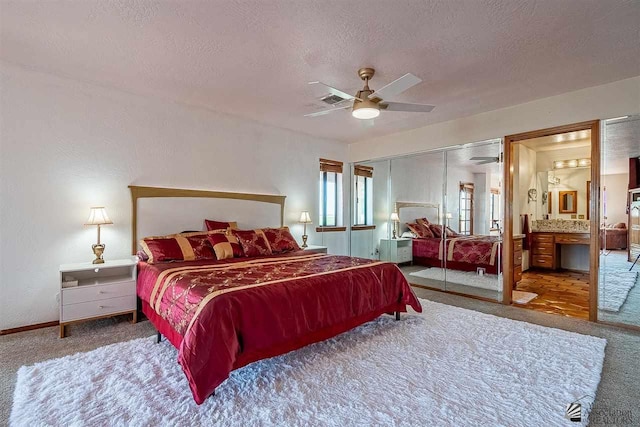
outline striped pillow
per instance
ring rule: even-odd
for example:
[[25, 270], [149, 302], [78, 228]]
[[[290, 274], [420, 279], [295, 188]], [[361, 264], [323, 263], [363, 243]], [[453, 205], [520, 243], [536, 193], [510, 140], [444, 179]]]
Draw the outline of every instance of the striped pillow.
[[258, 229], [259, 230], [232, 230], [232, 234], [236, 237], [240, 244], [246, 257], [253, 257], [267, 255], [271, 255], [272, 251], [263, 231]]
[[244, 256], [243, 250], [235, 236], [222, 233], [215, 233], [208, 236], [208, 240], [213, 248], [216, 258], [220, 260]]
[[285, 226], [280, 228], [266, 228], [262, 229], [265, 236], [273, 253], [279, 253], [300, 250], [300, 248], [290, 232], [288, 227]]

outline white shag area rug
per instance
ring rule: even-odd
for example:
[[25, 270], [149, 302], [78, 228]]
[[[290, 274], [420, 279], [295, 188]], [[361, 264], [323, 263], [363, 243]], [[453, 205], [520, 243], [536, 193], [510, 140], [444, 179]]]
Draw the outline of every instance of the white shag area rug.
[[436, 267], [434, 267], [410, 273], [408, 274], [413, 276], [441, 281], [445, 281], [458, 284], [479, 288], [501, 292], [502, 290], [502, 275], [484, 274], [482, 277], [475, 272], [452, 270], [448, 270]]
[[486, 425], [497, 426], [579, 426], [565, 417], [565, 406], [580, 398], [584, 408], [593, 403], [602, 370], [606, 340], [494, 316], [422, 300], [424, 314], [406, 314], [400, 322], [384, 316], [337, 337], [284, 355], [252, 364], [234, 372], [202, 406], [194, 404], [185, 376], [176, 362], [177, 352], [166, 340], [156, 345], [153, 337], [125, 342], [21, 368], [18, 373], [10, 422], [13, 426], [36, 425], [107, 425], [134, 426], [163, 425], [286, 426], [351, 426], [355, 425], [442, 426]]
[[520, 291], [516, 290], [512, 290], [512, 300], [514, 303], [521, 304], [526, 304], [534, 299], [538, 297], [538, 294], [530, 292]]
[[638, 273], [636, 269], [629, 271], [633, 263], [627, 261], [627, 253], [619, 253], [613, 252], [606, 256], [602, 255], [600, 258], [600, 267], [598, 302], [599, 309], [614, 312], [618, 312], [626, 300], [630, 290], [635, 286], [638, 281]]

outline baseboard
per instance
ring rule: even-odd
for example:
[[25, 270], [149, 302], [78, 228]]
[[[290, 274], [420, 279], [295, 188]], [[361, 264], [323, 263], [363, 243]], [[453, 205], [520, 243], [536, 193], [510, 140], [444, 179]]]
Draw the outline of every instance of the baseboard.
[[0, 336], [32, 330], [38, 329], [55, 326], [59, 326], [59, 321], [51, 321], [47, 322], [19, 327], [15, 328], [0, 330]]

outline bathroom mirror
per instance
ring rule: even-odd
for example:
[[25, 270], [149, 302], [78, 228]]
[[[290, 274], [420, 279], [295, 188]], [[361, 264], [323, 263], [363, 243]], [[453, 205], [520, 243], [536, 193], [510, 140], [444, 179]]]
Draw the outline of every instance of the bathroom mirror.
[[577, 213], [577, 191], [573, 190], [574, 191], [559, 191], [559, 213], [564, 214], [573, 214]]

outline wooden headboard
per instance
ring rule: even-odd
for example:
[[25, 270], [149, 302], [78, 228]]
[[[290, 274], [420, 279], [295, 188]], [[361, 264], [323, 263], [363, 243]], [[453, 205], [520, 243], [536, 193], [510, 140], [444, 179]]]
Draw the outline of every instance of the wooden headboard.
[[131, 192], [132, 202], [132, 254], [137, 253], [138, 233], [138, 200], [142, 198], [197, 198], [220, 199], [232, 199], [244, 201], [248, 201], [261, 202], [271, 204], [275, 204], [280, 206], [280, 226], [284, 226], [284, 207], [286, 196], [280, 195], [273, 195], [214, 191], [170, 188], [139, 186], [128, 186]]

